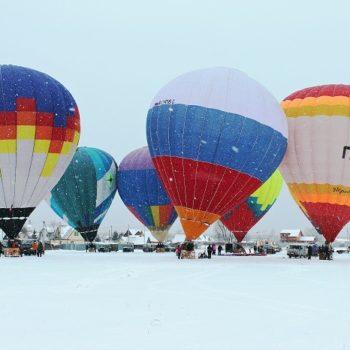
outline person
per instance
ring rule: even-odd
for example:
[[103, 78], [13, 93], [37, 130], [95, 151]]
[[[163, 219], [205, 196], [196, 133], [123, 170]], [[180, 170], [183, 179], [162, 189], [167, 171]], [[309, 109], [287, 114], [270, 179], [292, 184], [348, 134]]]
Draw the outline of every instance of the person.
[[309, 244], [307, 252], [308, 258], [308, 260], [311, 260], [312, 255], [312, 251], [313, 251], [311, 244], [310, 246]]
[[38, 245], [38, 244], [35, 240], [32, 244], [32, 250], [33, 250], [35, 255], [37, 255]]
[[319, 260], [324, 260], [324, 245], [323, 245], [319, 247], [318, 252]]
[[89, 246], [86, 242], [85, 247], [87, 253], [89, 249]]
[[330, 260], [330, 249], [329, 244], [326, 240], [324, 248], [325, 258], [326, 260]]
[[253, 249], [254, 250], [254, 254], [258, 253], [257, 252], [257, 246], [255, 243]]
[[181, 256], [181, 248], [180, 244], [178, 244], [175, 251], [178, 258], [179, 260]]
[[2, 254], [4, 254], [3, 248], [4, 248], [3, 244], [0, 240], [0, 258]]
[[221, 253], [223, 249], [223, 248], [220, 244], [218, 247], [218, 255], [221, 255]]
[[207, 250], [208, 255], [208, 259], [211, 259], [212, 251], [212, 246], [210, 245], [208, 245]]
[[332, 260], [332, 252], [333, 252], [331, 244], [327, 241], [325, 243], [325, 256], [326, 260]]
[[37, 255], [38, 257], [42, 257], [43, 253], [44, 253], [44, 249], [43, 245], [41, 241], [39, 241], [37, 249]]
[[212, 244], [212, 254], [215, 255], [216, 255], [216, 245], [214, 244]]
[[207, 256], [205, 252], [206, 251], [204, 251], [200, 253], [198, 257], [199, 259], [203, 259], [208, 257]]

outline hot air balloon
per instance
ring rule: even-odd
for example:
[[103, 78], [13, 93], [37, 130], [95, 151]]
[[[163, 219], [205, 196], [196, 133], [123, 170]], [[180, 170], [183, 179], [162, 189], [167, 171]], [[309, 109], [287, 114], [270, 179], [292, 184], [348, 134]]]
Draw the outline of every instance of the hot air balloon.
[[280, 169], [294, 199], [315, 227], [325, 238], [329, 242], [333, 242], [343, 227], [350, 219], [350, 89], [350, 85], [324, 85], [304, 89], [294, 93], [284, 99], [282, 106], [288, 118], [289, 132], [289, 146], [284, 160]]
[[38, 204], [51, 190], [56, 184], [66, 169], [74, 154], [79, 140], [80, 126], [80, 121], [78, 108], [73, 98], [66, 88], [53, 78], [43, 73], [27, 68], [9, 65], [0, 65], [0, 172], [0, 227], [10, 239], [15, 238], [21, 230], [26, 220]]
[[214, 222], [232, 208], [244, 200], [267, 180], [280, 164], [287, 146], [287, 122], [282, 110], [275, 99], [265, 88], [242, 72], [229, 68], [214, 68], [201, 70], [185, 74], [172, 81], [160, 90], [151, 103], [147, 118], [147, 139], [153, 161], [166, 190], [176, 209], [188, 240], [196, 239]]
[[118, 175], [118, 182], [119, 194], [124, 203], [140, 222], [145, 225], [159, 242], [163, 242], [167, 240], [169, 236], [169, 229], [176, 219], [177, 215], [175, 210], [169, 198], [164, 189], [155, 169], [147, 146], [138, 149], [130, 153], [124, 158], [120, 164]]
[[281, 191], [283, 180], [280, 173], [277, 169], [268, 180], [243, 202], [239, 204], [227, 213], [221, 218], [221, 222], [234, 234], [238, 242], [242, 241], [248, 232], [269, 210], [275, 202]]
[[86, 241], [92, 242], [96, 237], [98, 229], [110, 206], [117, 190], [117, 164], [111, 155], [99, 149], [88, 147], [79, 147], [76, 152], [71, 163], [58, 183], [51, 192], [48, 202], [57, 215], [66, 220], [68, 224], [78, 231]]

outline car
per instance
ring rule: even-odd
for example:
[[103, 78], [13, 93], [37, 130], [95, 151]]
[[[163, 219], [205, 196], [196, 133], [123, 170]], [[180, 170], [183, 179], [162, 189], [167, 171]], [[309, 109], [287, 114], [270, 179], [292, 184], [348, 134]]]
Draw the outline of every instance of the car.
[[275, 247], [273, 245], [269, 244], [265, 244], [263, 247], [263, 251], [267, 254], [275, 254], [277, 251]]
[[165, 246], [165, 252], [175, 252], [176, 251], [176, 247], [174, 246]]
[[293, 258], [291, 257], [298, 258], [306, 258], [308, 255], [308, 249], [306, 245], [298, 244], [292, 244], [288, 246], [287, 250], [287, 254], [289, 258]]
[[281, 246], [274, 244], [273, 246], [275, 250], [276, 253], [279, 252], [283, 251], [282, 250]]
[[31, 255], [35, 255], [37, 253], [32, 249], [32, 245], [34, 241], [35, 240], [22, 240], [20, 243], [20, 249], [22, 254], [27, 256]]
[[132, 244], [127, 244], [123, 246], [123, 252], [134, 252], [134, 245]]
[[111, 252], [111, 246], [107, 244], [102, 244], [104, 245], [98, 245], [98, 252]]
[[155, 250], [155, 246], [149, 243], [148, 243], [144, 245], [143, 248], [143, 252], [154, 252]]

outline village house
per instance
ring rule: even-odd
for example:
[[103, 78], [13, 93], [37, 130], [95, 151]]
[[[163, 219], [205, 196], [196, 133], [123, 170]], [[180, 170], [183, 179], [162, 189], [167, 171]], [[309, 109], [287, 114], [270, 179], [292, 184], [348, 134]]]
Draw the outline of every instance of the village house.
[[280, 232], [280, 240], [281, 242], [290, 243], [298, 243], [315, 244], [317, 240], [318, 239], [314, 236], [304, 236], [301, 230], [300, 229], [296, 229], [292, 230], [285, 229]]
[[280, 241], [283, 242], [289, 242], [287, 243], [294, 242], [300, 242], [301, 237], [303, 237], [303, 234], [301, 230], [299, 229], [285, 229], [280, 232]]

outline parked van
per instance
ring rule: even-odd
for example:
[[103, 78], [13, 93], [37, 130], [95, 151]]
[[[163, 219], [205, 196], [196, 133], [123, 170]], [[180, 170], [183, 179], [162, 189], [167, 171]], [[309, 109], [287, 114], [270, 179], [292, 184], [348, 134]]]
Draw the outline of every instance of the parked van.
[[289, 258], [293, 258], [291, 257], [298, 258], [306, 258], [308, 255], [308, 248], [306, 245], [298, 244], [292, 244], [288, 246], [287, 250], [287, 254]]

